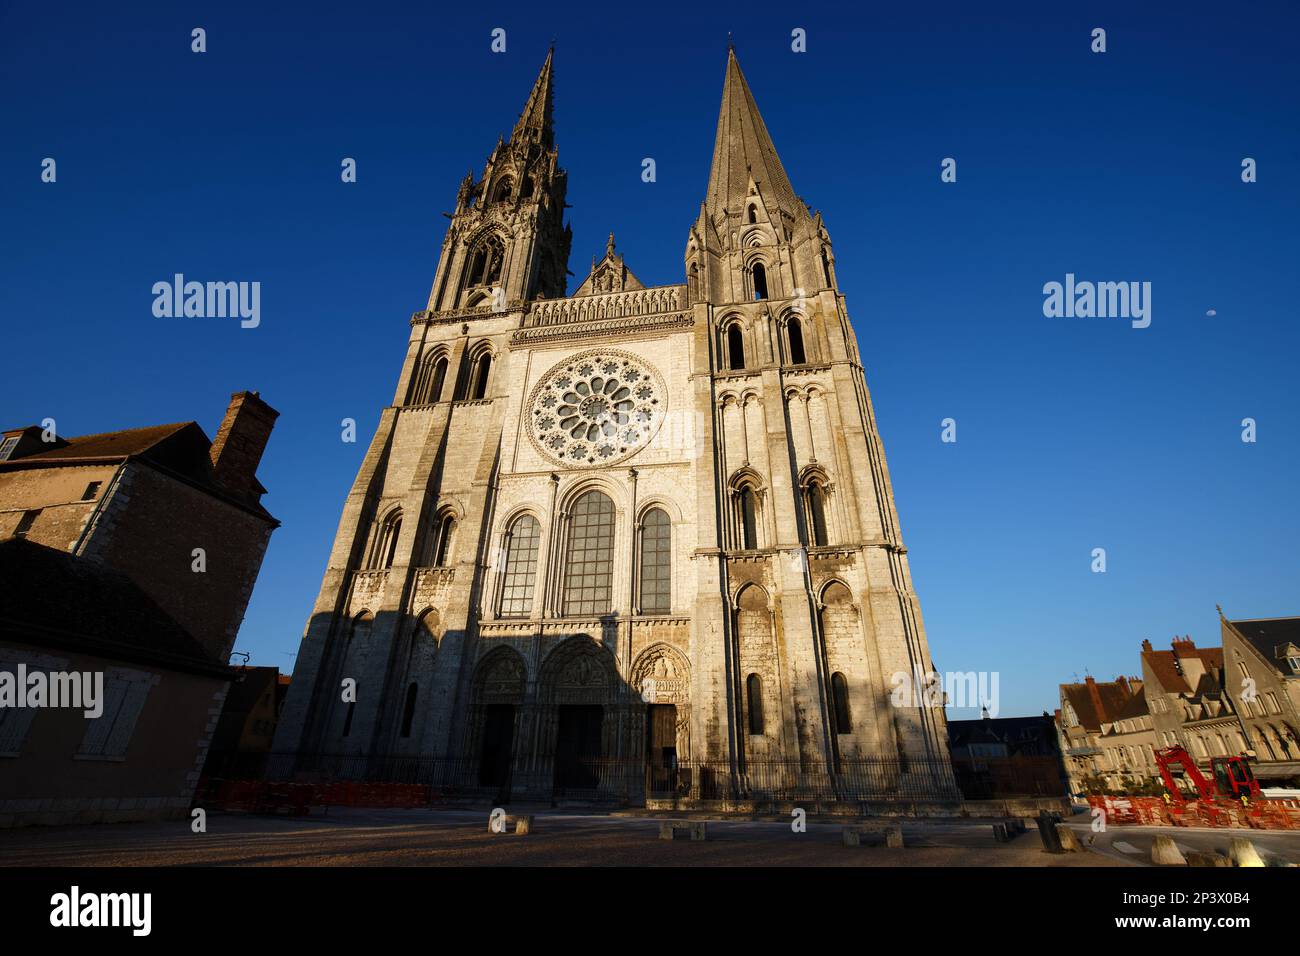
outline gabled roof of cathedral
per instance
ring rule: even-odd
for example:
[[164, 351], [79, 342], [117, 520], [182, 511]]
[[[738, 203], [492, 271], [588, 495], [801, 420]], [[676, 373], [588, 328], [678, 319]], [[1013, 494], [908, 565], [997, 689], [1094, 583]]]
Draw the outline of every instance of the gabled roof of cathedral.
[[795, 194], [739, 65], [733, 48], [729, 52], [706, 202], [709, 215], [718, 222], [729, 212], [739, 214], [744, 208], [751, 180], [755, 183], [770, 214], [781, 208], [798, 220], [807, 210]]
[[593, 261], [592, 271], [587, 278], [573, 294], [573, 297], [603, 293], [639, 290], [646, 288], [625, 264], [622, 255], [616, 252], [613, 233], [610, 233], [607, 243], [606, 254], [599, 262]]
[[553, 46], [548, 52], [546, 59], [531, 91], [522, 113], [512, 132], [511, 142], [520, 142], [530, 139], [541, 144], [547, 150], [553, 148], [553, 55], [554, 51]]

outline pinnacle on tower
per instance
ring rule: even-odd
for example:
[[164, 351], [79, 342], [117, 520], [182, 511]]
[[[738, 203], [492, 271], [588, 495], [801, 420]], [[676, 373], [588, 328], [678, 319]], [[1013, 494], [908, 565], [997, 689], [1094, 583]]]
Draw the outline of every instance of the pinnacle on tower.
[[734, 49], [729, 46], [726, 73], [705, 207], [716, 224], [729, 214], [739, 216], [744, 209], [751, 179], [757, 187], [770, 213], [781, 210], [796, 218], [807, 213], [804, 205], [795, 194], [739, 65]]
[[553, 57], [554, 49], [552, 45], [511, 136], [511, 143], [519, 143], [530, 140], [538, 143], [546, 150], [553, 148]]

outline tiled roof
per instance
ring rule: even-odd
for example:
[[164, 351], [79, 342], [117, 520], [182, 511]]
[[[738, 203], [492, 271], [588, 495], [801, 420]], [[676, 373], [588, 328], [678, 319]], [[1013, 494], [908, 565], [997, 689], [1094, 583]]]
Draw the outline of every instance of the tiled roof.
[[1300, 618], [1277, 618], [1234, 621], [1227, 622], [1241, 637], [1249, 643], [1278, 671], [1290, 675], [1290, 668], [1284, 666], [1277, 656], [1277, 649], [1288, 644], [1293, 644], [1300, 648]]
[[[1223, 667], [1223, 652], [1221, 647], [1211, 648], [1183, 647], [1177, 656], [1173, 650], [1144, 650], [1141, 655], [1166, 693], [1217, 693], [1218, 687], [1217, 674]], [[1199, 680], [1197, 688], [1192, 687], [1179, 669], [1178, 662], [1179, 655], [1184, 658], [1195, 657], [1201, 661], [1207, 674]]]
[[1061, 689], [1070, 703], [1081, 725], [1089, 729], [1098, 730], [1103, 722], [1111, 722], [1127, 706], [1132, 695], [1142, 696], [1142, 681], [1129, 679], [1123, 682], [1095, 682], [1095, 688], [1102, 707], [1098, 710], [1087, 683], [1061, 685]]
[[79, 649], [108, 658], [141, 661], [210, 671], [221, 667], [187, 631], [122, 572], [18, 537], [0, 541], [0, 636], [37, 645], [66, 646], [71, 643]]
[[189, 426], [199, 427], [193, 422], [186, 422], [101, 433], [64, 439], [65, 443], [51, 450], [25, 456], [20, 460], [26, 462], [72, 459], [116, 459], [145, 452]]

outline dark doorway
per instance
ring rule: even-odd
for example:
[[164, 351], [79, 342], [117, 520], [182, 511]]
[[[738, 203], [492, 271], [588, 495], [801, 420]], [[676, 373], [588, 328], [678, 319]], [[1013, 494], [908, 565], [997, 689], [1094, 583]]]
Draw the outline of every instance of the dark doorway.
[[648, 706], [647, 721], [646, 761], [649, 790], [654, 795], [672, 795], [676, 792], [677, 762], [676, 739], [676, 706], [669, 704], [653, 704]]
[[599, 764], [601, 756], [601, 733], [603, 718], [603, 707], [599, 705], [563, 705], [558, 708], [558, 727], [556, 753], [556, 791], [579, 790], [592, 790], [597, 788]]
[[515, 717], [515, 706], [508, 704], [495, 704], [486, 706], [483, 736], [483, 743], [479, 775], [480, 786], [506, 787], [509, 782], [512, 758]]

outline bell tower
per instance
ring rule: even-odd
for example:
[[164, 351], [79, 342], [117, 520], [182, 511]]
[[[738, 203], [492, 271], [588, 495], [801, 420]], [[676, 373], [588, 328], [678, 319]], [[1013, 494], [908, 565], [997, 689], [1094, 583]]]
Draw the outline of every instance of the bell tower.
[[499, 140], [477, 180], [471, 171], [461, 182], [427, 307], [432, 312], [487, 307], [496, 312], [538, 298], [560, 298], [565, 292], [571, 229], [563, 224], [567, 175], [559, 166], [553, 133], [553, 48], [546, 58], [522, 112], [508, 140]]

